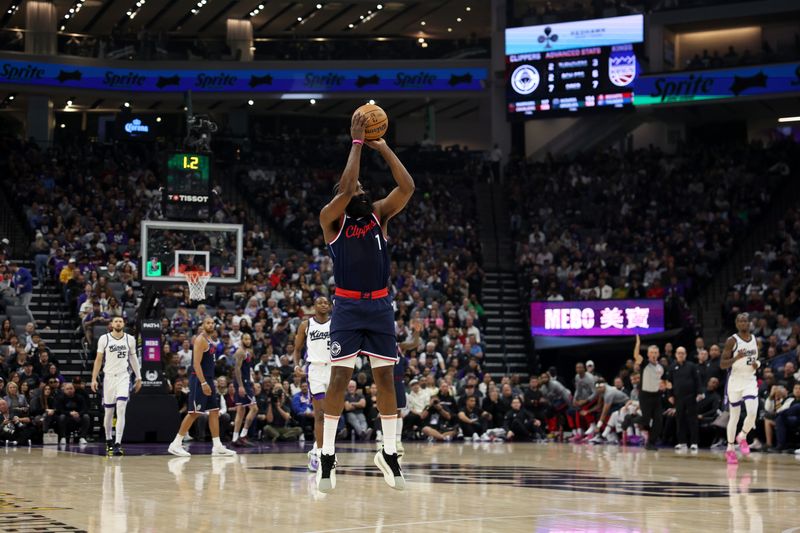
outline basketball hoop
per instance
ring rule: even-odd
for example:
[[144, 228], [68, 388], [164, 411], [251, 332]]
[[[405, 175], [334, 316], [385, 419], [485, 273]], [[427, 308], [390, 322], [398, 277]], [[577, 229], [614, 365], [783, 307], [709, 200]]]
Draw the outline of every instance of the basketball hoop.
[[211, 276], [211, 272], [203, 271], [187, 271], [183, 273], [189, 287], [189, 297], [191, 301], [205, 300], [206, 296], [205, 291], [206, 286]]

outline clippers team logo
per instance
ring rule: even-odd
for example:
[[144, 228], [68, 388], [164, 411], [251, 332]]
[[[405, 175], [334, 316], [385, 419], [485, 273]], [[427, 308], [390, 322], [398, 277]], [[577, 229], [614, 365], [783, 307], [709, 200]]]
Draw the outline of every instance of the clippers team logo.
[[540, 81], [540, 75], [537, 69], [530, 65], [522, 65], [514, 70], [511, 76], [511, 84], [514, 91], [521, 95], [527, 95], [532, 93], [538, 88]]
[[636, 56], [633, 54], [625, 55], [613, 55], [609, 57], [609, 68], [608, 73], [609, 79], [616, 87], [625, 87], [631, 84], [636, 76]]
[[330, 352], [332, 357], [336, 357], [340, 355], [341, 353], [341, 346], [339, 342], [338, 341], [334, 341], [330, 346]]

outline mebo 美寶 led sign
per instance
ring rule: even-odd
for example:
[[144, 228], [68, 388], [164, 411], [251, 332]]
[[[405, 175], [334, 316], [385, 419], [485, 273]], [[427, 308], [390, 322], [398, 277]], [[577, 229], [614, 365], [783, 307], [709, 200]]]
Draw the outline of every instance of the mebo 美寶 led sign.
[[587, 301], [535, 302], [531, 303], [531, 336], [612, 336], [643, 335], [664, 332], [664, 306], [662, 300], [599, 300], [597, 301]]

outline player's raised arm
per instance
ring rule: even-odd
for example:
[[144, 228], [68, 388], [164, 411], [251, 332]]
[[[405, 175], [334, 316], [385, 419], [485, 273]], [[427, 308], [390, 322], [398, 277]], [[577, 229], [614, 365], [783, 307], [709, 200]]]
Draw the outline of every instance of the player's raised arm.
[[413, 179], [403, 164], [394, 152], [391, 150], [383, 139], [373, 141], [367, 141], [366, 144], [380, 153], [389, 166], [393, 177], [398, 185], [385, 198], [374, 203], [374, 209], [384, 227], [386, 222], [402, 210], [407, 204], [414, 192], [415, 186]]
[[320, 212], [320, 223], [323, 229], [326, 242], [333, 240], [339, 228], [334, 226], [344, 213], [350, 200], [357, 194], [359, 186], [358, 181], [360, 170], [360, 159], [365, 132], [366, 118], [362, 113], [357, 113], [352, 116], [351, 127], [351, 134], [353, 141], [348, 159], [344, 170], [339, 182], [337, 193], [334, 197]]
[[640, 352], [641, 341], [639, 335], [637, 334], [634, 348], [633, 352], [633, 356], [635, 364], [635, 369], [638, 371], [643, 361], [643, 358]]
[[100, 371], [102, 367], [104, 354], [107, 344], [107, 335], [102, 335], [98, 341], [96, 357], [93, 366], [91, 384], [90, 386], [93, 393], [96, 393], [98, 388], [98, 379]]
[[727, 369], [731, 367], [736, 359], [741, 357], [733, 355], [733, 350], [736, 344], [736, 340], [732, 337], [729, 337], [726, 342], [720, 362], [720, 369]]
[[305, 346], [308, 324], [308, 320], [304, 320], [298, 327], [294, 340], [294, 353], [293, 351], [294, 368], [295, 372], [300, 371], [302, 355], [302, 352]]

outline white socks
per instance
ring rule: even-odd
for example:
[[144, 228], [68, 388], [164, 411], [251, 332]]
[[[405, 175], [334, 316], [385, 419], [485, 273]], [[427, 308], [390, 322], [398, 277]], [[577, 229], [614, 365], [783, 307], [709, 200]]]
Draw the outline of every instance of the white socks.
[[239, 433], [234, 432], [232, 438], [232, 442], [236, 442], [239, 438]]
[[396, 413], [391, 415], [380, 415], [384, 436], [384, 450], [387, 455], [392, 455], [397, 453], [397, 417]]
[[104, 425], [106, 437], [106, 440], [112, 440], [113, 423], [114, 411], [114, 407], [105, 407]]
[[182, 443], [185, 436], [178, 433], [174, 439], [172, 444], [176, 445], [177, 446], [182, 446]]
[[323, 440], [322, 453], [326, 455], [333, 455], [335, 452], [335, 440], [337, 432], [339, 420], [339, 416], [326, 415], [324, 417], [324, 425]]
[[240, 433], [240, 438], [246, 438], [249, 431], [249, 428], [244, 426]]
[[403, 425], [403, 417], [398, 415], [397, 418], [396, 441], [401, 441], [402, 439]]
[[126, 412], [127, 401], [118, 400], [116, 403], [117, 414], [116, 427], [116, 435], [115, 440], [117, 444], [121, 444], [125, 424]]
[[219, 447], [223, 447], [223, 446], [219, 437], [213, 437], [212, 439], [213, 447], [215, 448]]

